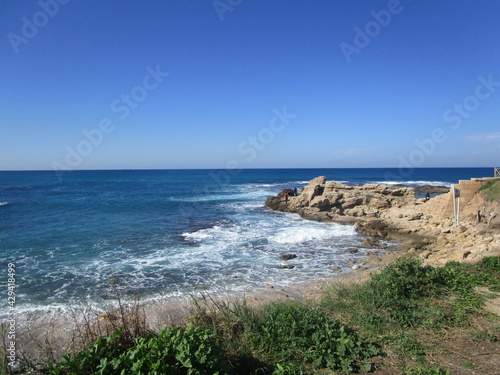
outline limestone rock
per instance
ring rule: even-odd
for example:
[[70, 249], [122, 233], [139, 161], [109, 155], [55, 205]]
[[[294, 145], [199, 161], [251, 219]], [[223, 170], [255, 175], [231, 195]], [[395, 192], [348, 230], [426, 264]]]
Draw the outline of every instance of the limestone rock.
[[[373, 238], [364, 240], [362, 246], [371, 248], [386, 247], [385, 242], [378, 242], [377, 237], [400, 243], [398, 251], [420, 253], [426, 264], [441, 265], [452, 259], [463, 262], [472, 262], [493, 254], [500, 255], [500, 202], [487, 202], [477, 193], [461, 206], [460, 227], [454, 228], [450, 212], [451, 196], [450, 192], [433, 197], [428, 201], [415, 199], [415, 189], [402, 186], [371, 184], [360, 186], [350, 186], [334, 181], [327, 181], [323, 175], [310, 181], [303, 189], [299, 196], [293, 196], [290, 190], [283, 190], [279, 195], [266, 199], [266, 206], [274, 210], [297, 213], [305, 219], [355, 225], [358, 231]], [[285, 193], [289, 194], [287, 203], [284, 198]]]
[[350, 197], [352, 198], [347, 198], [342, 205], [342, 207], [344, 210], [356, 207], [357, 206], [362, 204], [363, 202], [363, 197]]

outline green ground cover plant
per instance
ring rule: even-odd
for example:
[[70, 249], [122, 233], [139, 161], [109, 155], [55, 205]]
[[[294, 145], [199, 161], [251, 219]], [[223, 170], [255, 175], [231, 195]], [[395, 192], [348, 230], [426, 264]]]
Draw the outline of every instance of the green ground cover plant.
[[105, 339], [101, 337], [89, 349], [79, 352], [74, 356], [66, 355], [61, 360], [49, 373], [54, 375], [73, 374], [131, 374], [135, 375], [146, 374], [186, 374], [190, 375], [207, 374], [225, 374], [229, 373], [230, 366], [223, 358], [222, 352], [215, 342], [215, 337], [212, 332], [190, 325], [185, 328], [177, 327], [170, 329], [163, 330], [160, 334], [149, 337], [135, 338], [132, 347], [121, 347], [120, 342], [121, 331], [109, 336]]
[[221, 343], [231, 357], [237, 373], [288, 374], [304, 374], [315, 369], [328, 369], [348, 373], [361, 369], [368, 372], [371, 368], [370, 358], [379, 353], [378, 347], [358, 334], [335, 318], [327, 316], [319, 307], [296, 302], [275, 302], [258, 309], [252, 309], [244, 304], [238, 303], [232, 305], [219, 304], [215, 311], [198, 307], [194, 317], [198, 325], [212, 329], [222, 339]]
[[[422, 266], [422, 262], [418, 259], [407, 258], [398, 260], [363, 284], [335, 285], [324, 296], [322, 306], [332, 314], [350, 322], [357, 330], [375, 339], [382, 345], [396, 352], [405, 363], [411, 360], [426, 366], [426, 345], [418, 340], [418, 335], [423, 332], [429, 332], [438, 335], [450, 328], [466, 328], [470, 326], [470, 317], [480, 313], [485, 298], [474, 291], [477, 286], [489, 286], [491, 291], [500, 285], [500, 257], [485, 258], [475, 265], [451, 262], [440, 268]], [[415, 367], [412, 373], [428, 373], [419, 371], [424, 367]]]
[[480, 192], [482, 192], [488, 199], [492, 201], [496, 201], [500, 200], [500, 179], [496, 179], [489, 182], [480, 188]]

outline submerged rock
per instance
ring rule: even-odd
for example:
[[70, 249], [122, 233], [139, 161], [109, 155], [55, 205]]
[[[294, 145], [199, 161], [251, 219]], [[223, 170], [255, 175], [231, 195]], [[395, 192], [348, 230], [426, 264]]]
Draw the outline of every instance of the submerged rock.
[[287, 261], [288, 260], [289, 260], [293, 259], [297, 257], [297, 255], [293, 254], [284, 254], [280, 256], [279, 259]]

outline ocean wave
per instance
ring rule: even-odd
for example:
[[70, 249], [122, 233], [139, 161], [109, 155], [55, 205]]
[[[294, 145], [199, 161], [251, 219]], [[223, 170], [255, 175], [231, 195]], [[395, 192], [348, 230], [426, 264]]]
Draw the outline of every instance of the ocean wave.
[[10, 202], [0, 202], [0, 206], [6, 205]]
[[344, 236], [351, 236], [355, 234], [355, 229], [351, 226], [345, 226], [338, 224], [328, 224], [324, 223], [321, 225], [316, 226], [308, 225], [294, 226], [278, 230], [276, 234], [269, 237], [269, 241], [281, 244], [301, 244], [313, 241], [321, 241]]
[[254, 190], [250, 191], [245, 191], [233, 192], [225, 194], [200, 194], [199, 196], [185, 197], [169, 197], [168, 200], [174, 202], [197, 203], [208, 202], [241, 201], [245, 201], [251, 199], [260, 199], [269, 195], [269, 192], [265, 192]]
[[209, 228], [201, 229], [194, 232], [187, 232], [180, 235], [187, 240], [196, 241], [201, 241], [209, 239], [214, 239], [218, 241], [225, 242], [229, 241], [233, 242], [241, 239], [240, 228], [234, 225], [216, 225]]
[[300, 187], [307, 185], [310, 181], [284, 181], [286, 182], [267, 183], [263, 183], [247, 184], [235, 185], [242, 188], [254, 190], [269, 190], [274, 191], [278, 189], [283, 189], [287, 188]]

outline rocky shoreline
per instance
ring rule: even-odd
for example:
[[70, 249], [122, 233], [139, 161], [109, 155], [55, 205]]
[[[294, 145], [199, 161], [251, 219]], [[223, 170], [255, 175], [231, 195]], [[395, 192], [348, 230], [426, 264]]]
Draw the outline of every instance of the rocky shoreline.
[[[360, 232], [372, 238], [366, 243], [367, 247], [380, 248], [380, 240], [390, 240], [400, 244], [396, 253], [381, 258], [375, 250], [366, 261], [370, 263], [385, 264], [397, 256], [408, 254], [419, 256], [428, 264], [435, 266], [442, 265], [449, 261], [475, 262], [486, 256], [500, 256], [500, 202], [488, 202], [478, 192], [461, 211], [462, 218], [459, 226], [455, 227], [447, 210], [451, 192], [440, 194], [427, 201], [424, 197], [417, 200], [415, 188], [393, 185], [371, 184], [352, 186], [333, 181], [327, 181], [323, 175], [310, 181], [296, 197], [289, 189], [266, 199], [266, 206], [273, 210], [296, 213], [305, 219], [323, 222], [333, 222], [350, 225], [355, 225]], [[424, 187], [422, 191], [428, 191], [428, 187]]]
[[[276, 196], [267, 198], [266, 205], [269, 209], [300, 214], [303, 218], [323, 222], [333, 222], [355, 226], [362, 233], [368, 236], [362, 246], [372, 249], [366, 258], [352, 264], [353, 272], [337, 275], [325, 280], [306, 282], [285, 287], [267, 285], [248, 294], [233, 293], [211, 296], [218, 300], [245, 300], [250, 306], [257, 306], [277, 300], [290, 299], [306, 300], [321, 298], [323, 291], [336, 282], [361, 282], [401, 255], [409, 254], [420, 256], [427, 265], [440, 266], [451, 260], [466, 262], [475, 262], [485, 256], [500, 256], [500, 202], [487, 202], [478, 194], [464, 207], [462, 224], [455, 228], [445, 210], [449, 197], [446, 193], [430, 199], [415, 199], [415, 189], [401, 186], [373, 184], [358, 186], [349, 186], [333, 181], [327, 182], [325, 177], [319, 177], [310, 181], [296, 197], [291, 190], [284, 190]], [[77, 307], [68, 314], [60, 310], [45, 313], [35, 312], [18, 319], [19, 331], [18, 342], [23, 353], [29, 358], [43, 358], [45, 354], [40, 350], [49, 348], [52, 356], [57, 358], [71, 349], [77, 332], [75, 328], [89, 306]], [[192, 308], [192, 297], [142, 303], [141, 310], [148, 317], [147, 322], [148, 327], [159, 330], [163, 327], [186, 323]], [[98, 320], [106, 316], [99, 310], [90, 309], [86, 318]], [[385, 240], [399, 243], [398, 251], [385, 251]], [[293, 259], [294, 254], [277, 254], [283, 262]], [[500, 315], [500, 301], [489, 310]], [[478, 223], [477, 211], [482, 213], [483, 220]], [[349, 248], [347, 252], [357, 252], [357, 248]], [[287, 202], [284, 194], [288, 194]]]

